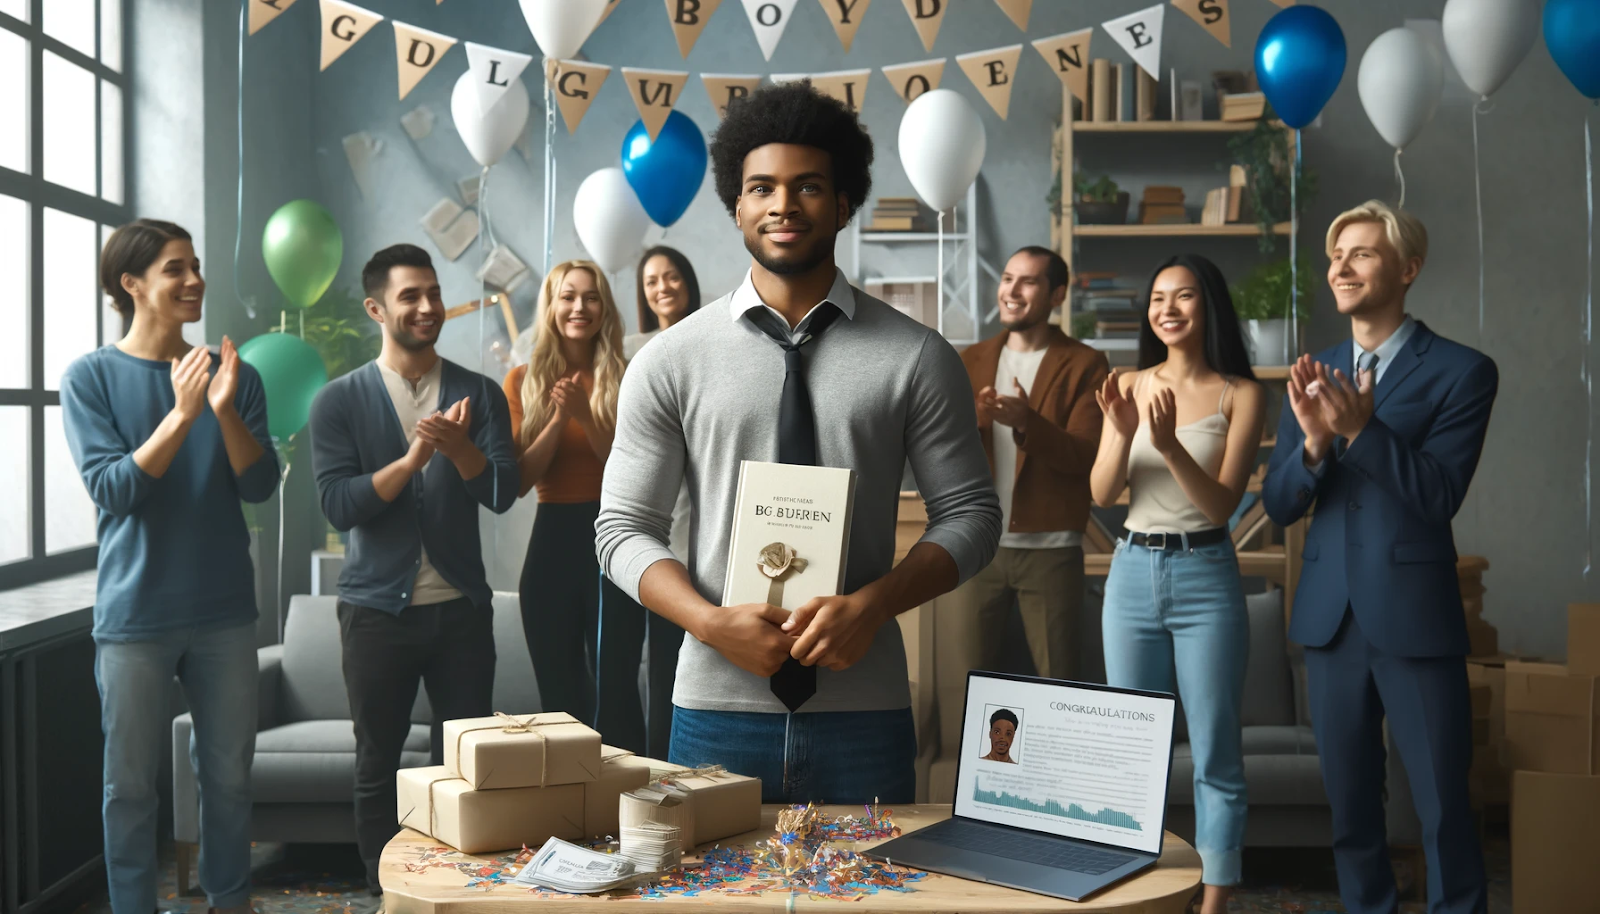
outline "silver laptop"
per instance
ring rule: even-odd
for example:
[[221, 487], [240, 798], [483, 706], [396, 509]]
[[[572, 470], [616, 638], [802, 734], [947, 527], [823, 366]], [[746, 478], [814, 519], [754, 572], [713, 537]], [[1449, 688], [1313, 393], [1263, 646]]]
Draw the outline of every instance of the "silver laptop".
[[868, 856], [912, 867], [1076, 901], [1154, 865], [1161, 855], [1177, 699], [1174, 695], [1055, 680], [973, 671], [968, 678], [953, 818], [877, 846]]

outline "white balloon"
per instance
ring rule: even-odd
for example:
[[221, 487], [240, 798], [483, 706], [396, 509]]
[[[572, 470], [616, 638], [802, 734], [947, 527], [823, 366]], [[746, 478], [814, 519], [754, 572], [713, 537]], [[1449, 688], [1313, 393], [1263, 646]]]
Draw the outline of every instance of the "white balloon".
[[1444, 82], [1443, 63], [1433, 45], [1415, 31], [1398, 26], [1378, 36], [1363, 55], [1358, 76], [1359, 96], [1372, 124], [1389, 145], [1401, 150], [1410, 144], [1433, 117], [1442, 95]]
[[468, 71], [459, 78], [452, 93], [451, 102], [452, 117], [459, 133], [469, 152], [484, 168], [493, 165], [510, 150], [525, 129], [530, 107], [529, 95], [521, 79], [511, 80], [510, 86], [495, 104], [486, 111], [481, 108], [479, 96], [472, 72]]
[[521, 9], [536, 42], [545, 58], [568, 59], [575, 56], [604, 13], [608, 0], [520, 0]]
[[606, 273], [612, 273], [631, 265], [642, 253], [644, 237], [652, 222], [620, 168], [609, 167], [592, 172], [579, 186], [573, 203], [573, 221], [580, 240], [592, 258]]
[[1447, 0], [1442, 17], [1442, 33], [1448, 55], [1465, 84], [1477, 94], [1486, 97], [1496, 91], [1529, 53], [1540, 34], [1542, 15], [1538, 0]]
[[962, 200], [981, 168], [986, 150], [986, 134], [981, 117], [965, 98], [953, 90], [942, 88], [923, 93], [907, 107], [900, 126], [898, 142], [902, 165], [918, 195], [935, 211], [944, 211]]

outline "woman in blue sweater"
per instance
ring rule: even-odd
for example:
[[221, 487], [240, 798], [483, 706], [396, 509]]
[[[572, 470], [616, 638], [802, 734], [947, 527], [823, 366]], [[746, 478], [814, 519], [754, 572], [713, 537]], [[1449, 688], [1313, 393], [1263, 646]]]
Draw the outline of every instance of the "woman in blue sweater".
[[205, 286], [189, 233], [171, 223], [140, 219], [113, 232], [101, 256], [100, 283], [124, 319], [124, 338], [75, 360], [62, 377], [60, 393], [67, 442], [98, 513], [99, 562], [94, 634], [105, 746], [103, 820], [108, 881], [114, 914], [150, 914], [157, 900], [158, 771], [170, 721], [166, 697], [174, 674], [180, 679], [195, 722], [190, 752], [200, 786], [200, 881], [215, 911], [249, 911], [251, 771], [257, 711], [254, 574], [240, 501], [264, 502], [280, 480], [260, 377], [225, 336], [219, 354], [184, 342], [182, 326], [199, 320]]

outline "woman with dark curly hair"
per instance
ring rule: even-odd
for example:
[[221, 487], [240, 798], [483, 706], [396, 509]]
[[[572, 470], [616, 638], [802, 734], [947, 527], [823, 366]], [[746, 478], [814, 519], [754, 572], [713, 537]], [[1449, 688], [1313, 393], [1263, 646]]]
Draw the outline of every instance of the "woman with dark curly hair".
[[[596, 546], [606, 574], [650, 609], [686, 629], [676, 682], [670, 760], [681, 765], [717, 764], [761, 779], [767, 802], [907, 802], [913, 797], [915, 745], [904, 652], [895, 616], [954, 588], [991, 560], [997, 546], [1001, 513], [976, 428], [975, 408], [965, 370], [952, 347], [932, 330], [851, 286], [833, 260], [836, 236], [868, 198], [873, 144], [851, 110], [802, 81], [763, 88], [731, 104], [710, 149], [716, 189], [751, 253], [751, 268], [740, 287], [642, 348], [623, 379], [616, 434], [603, 485]], [[720, 606], [728, 563], [728, 525], [744, 460], [851, 468], [856, 482], [842, 593], [788, 606]], [[929, 512], [927, 533], [896, 566], [894, 536], [902, 473], [909, 460]], [[665, 545], [679, 484], [688, 482], [692, 535], [686, 568]]]

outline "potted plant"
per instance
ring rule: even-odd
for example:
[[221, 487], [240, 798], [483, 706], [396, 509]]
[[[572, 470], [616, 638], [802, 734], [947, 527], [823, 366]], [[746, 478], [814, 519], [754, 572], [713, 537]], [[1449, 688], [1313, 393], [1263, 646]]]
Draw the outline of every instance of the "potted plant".
[[[1253, 365], [1282, 365], [1292, 353], [1289, 344], [1289, 320], [1294, 282], [1288, 257], [1260, 265], [1230, 290], [1235, 311], [1242, 322]], [[1313, 291], [1313, 271], [1309, 254], [1301, 253], [1299, 258], [1297, 322], [1302, 330], [1309, 315]]]
[[1291, 197], [1295, 196], [1299, 212], [1303, 214], [1316, 195], [1318, 188], [1318, 175], [1315, 170], [1301, 167], [1297, 190], [1292, 195], [1290, 183], [1291, 160], [1287, 132], [1267, 118], [1263, 118], [1249, 133], [1240, 134], [1229, 141], [1228, 146], [1235, 163], [1244, 167], [1249, 191], [1248, 199], [1255, 221], [1261, 230], [1259, 246], [1262, 253], [1272, 253], [1276, 248], [1276, 238], [1273, 232], [1274, 224], [1291, 220]]
[[1106, 174], [1091, 182], [1080, 174], [1075, 176], [1074, 186], [1076, 199], [1073, 207], [1077, 224], [1121, 224], [1126, 222], [1129, 205], [1129, 193], [1121, 190]]

